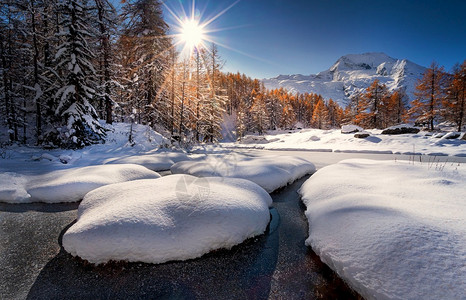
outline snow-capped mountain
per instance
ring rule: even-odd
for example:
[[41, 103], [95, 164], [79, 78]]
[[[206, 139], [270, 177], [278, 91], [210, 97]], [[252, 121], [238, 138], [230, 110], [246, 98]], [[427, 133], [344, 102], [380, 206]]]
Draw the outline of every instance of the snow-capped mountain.
[[351, 54], [343, 56], [337, 60], [335, 64], [329, 69], [314, 75], [305, 76], [300, 74], [294, 75], [279, 75], [278, 77], [262, 80], [267, 88], [271, 89], [283, 87], [293, 93], [316, 93], [321, 95], [327, 100], [331, 98], [339, 103], [340, 105], [345, 106], [350, 97], [355, 93], [364, 90], [376, 79], [383, 83], [392, 91], [400, 88], [404, 88], [411, 101], [414, 97], [414, 92], [417, 81], [422, 75], [425, 72], [426, 68], [405, 59], [401, 60], [390, 57], [383, 53], [365, 53], [363, 54]]

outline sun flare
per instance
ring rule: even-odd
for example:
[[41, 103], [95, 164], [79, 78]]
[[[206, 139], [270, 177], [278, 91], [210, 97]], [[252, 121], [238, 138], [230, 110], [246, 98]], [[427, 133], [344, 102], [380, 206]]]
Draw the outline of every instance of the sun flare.
[[181, 29], [181, 39], [190, 47], [197, 47], [205, 38], [205, 33], [203, 29], [203, 26], [193, 19], [187, 19], [187, 20], [183, 22]]

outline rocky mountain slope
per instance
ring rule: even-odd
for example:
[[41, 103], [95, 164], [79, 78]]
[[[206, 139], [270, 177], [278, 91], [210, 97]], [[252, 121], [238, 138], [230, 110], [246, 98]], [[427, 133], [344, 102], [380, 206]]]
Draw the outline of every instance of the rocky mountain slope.
[[345, 106], [350, 97], [355, 93], [364, 90], [376, 79], [385, 84], [391, 91], [401, 88], [405, 90], [411, 101], [414, 97], [414, 92], [417, 81], [422, 75], [425, 72], [426, 68], [405, 59], [400, 60], [391, 57], [383, 53], [366, 53], [362, 54], [351, 54], [343, 56], [336, 61], [329, 69], [313, 75], [280, 75], [274, 78], [263, 79], [265, 86], [270, 89], [282, 87], [293, 93], [303, 93], [310, 92], [320, 94], [327, 100], [331, 98], [339, 103], [340, 105]]

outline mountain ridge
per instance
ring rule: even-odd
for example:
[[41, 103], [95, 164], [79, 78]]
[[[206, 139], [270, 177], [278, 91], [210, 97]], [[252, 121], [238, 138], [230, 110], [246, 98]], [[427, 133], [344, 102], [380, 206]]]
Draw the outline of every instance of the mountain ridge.
[[364, 91], [375, 79], [386, 85], [389, 90], [404, 89], [410, 101], [414, 99], [414, 92], [416, 83], [422, 76], [426, 68], [406, 59], [397, 59], [389, 56], [381, 52], [370, 52], [359, 54], [348, 54], [341, 57], [328, 69], [316, 74], [304, 75], [300, 74], [284, 75], [279, 75], [275, 77], [262, 80], [266, 88], [271, 89], [282, 87], [293, 93], [316, 93], [321, 95], [327, 100], [331, 98], [342, 106], [345, 106], [351, 96], [358, 92]]

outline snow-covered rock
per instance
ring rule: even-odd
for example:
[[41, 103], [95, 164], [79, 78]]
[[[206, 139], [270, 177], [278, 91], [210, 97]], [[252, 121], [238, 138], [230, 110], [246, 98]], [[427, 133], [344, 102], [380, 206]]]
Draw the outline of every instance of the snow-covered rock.
[[380, 133], [383, 134], [388, 134], [392, 135], [403, 134], [415, 134], [419, 132], [420, 130], [419, 128], [409, 124], [400, 124], [398, 125], [392, 126], [385, 129]]
[[361, 132], [365, 130], [361, 127], [356, 125], [348, 124], [350, 125], [343, 125], [341, 128], [341, 133], [345, 134], [349, 134], [359, 132]]
[[354, 134], [354, 137], [357, 138], [366, 138], [370, 136], [370, 133], [366, 131], [360, 131], [362, 132], [358, 132]]
[[279, 188], [283, 187], [307, 174], [315, 172], [316, 168], [312, 163], [304, 159], [290, 156], [269, 156], [253, 157], [236, 154], [219, 155], [215, 156], [211, 155], [201, 160], [193, 161], [182, 161], [172, 166], [171, 171], [175, 174], [189, 174], [202, 177], [207, 176], [218, 176], [232, 178], [243, 178], [254, 182], [270, 193]]
[[365, 298], [370, 299], [463, 299], [466, 291], [466, 172], [464, 165], [452, 164], [410, 164], [406, 162], [359, 160], [352, 159], [323, 168], [314, 174], [300, 189], [303, 201], [307, 207], [306, 214], [309, 221], [309, 237], [306, 241], [321, 258], [328, 265]]
[[344, 107], [349, 98], [356, 93], [363, 91], [376, 79], [387, 86], [389, 90], [406, 89], [408, 97], [414, 100], [414, 90], [418, 79], [421, 78], [426, 69], [406, 59], [401, 60], [390, 57], [383, 53], [366, 53], [362, 54], [351, 54], [343, 56], [337, 60], [331, 68], [314, 75], [281, 75], [277, 77], [262, 80], [267, 89], [271, 89], [283, 87], [293, 93], [314, 93], [322, 95], [327, 100], [331, 98]]
[[105, 160], [104, 163], [109, 164], [134, 164], [141, 165], [151, 170], [156, 171], [169, 170], [172, 165], [177, 162], [190, 159], [185, 152], [176, 152], [160, 151], [162, 152], [150, 153], [151, 154], [130, 155], [126, 156], [117, 158], [113, 158]]
[[159, 178], [160, 174], [138, 165], [122, 164], [120, 165], [104, 165], [75, 168], [64, 170], [53, 171], [42, 175], [29, 176], [11, 172], [0, 174], [0, 201], [11, 203], [19, 203], [42, 202], [48, 203], [69, 202], [74, 202], [83, 199], [84, 195], [92, 190], [105, 185], [122, 182], [141, 179]]
[[141, 180], [105, 186], [88, 193], [79, 206], [77, 222], [63, 235], [63, 247], [71, 254], [97, 264], [114, 260], [137, 261], [151, 263], [160, 263], [175, 260], [185, 260], [195, 258], [216, 249], [224, 248], [228, 249], [242, 242], [246, 239], [264, 233], [270, 219], [269, 208], [273, 200], [261, 187], [250, 181], [239, 179], [215, 178], [199, 178], [188, 175], [170, 175], [154, 180]]

